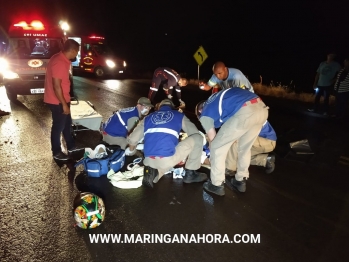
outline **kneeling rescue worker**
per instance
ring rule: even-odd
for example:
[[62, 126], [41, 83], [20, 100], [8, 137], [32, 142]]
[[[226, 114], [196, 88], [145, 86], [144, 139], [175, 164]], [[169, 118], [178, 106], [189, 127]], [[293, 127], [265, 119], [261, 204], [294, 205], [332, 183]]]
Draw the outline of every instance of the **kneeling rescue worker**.
[[[203, 142], [203, 138], [194, 124], [182, 113], [177, 111], [172, 101], [167, 98], [160, 103], [159, 110], [145, 117], [137, 126], [128, 138], [129, 148], [125, 151], [133, 153], [136, 149], [137, 144], [144, 136], [144, 170], [143, 185], [153, 187], [153, 182], [155, 183], [168, 171], [184, 159], [188, 157], [185, 166], [185, 176], [182, 181], [185, 183], [202, 182], [207, 180], [207, 176], [205, 173], [197, 172], [201, 165], [201, 154]], [[188, 134], [187, 138], [179, 143], [179, 133], [182, 130]]]

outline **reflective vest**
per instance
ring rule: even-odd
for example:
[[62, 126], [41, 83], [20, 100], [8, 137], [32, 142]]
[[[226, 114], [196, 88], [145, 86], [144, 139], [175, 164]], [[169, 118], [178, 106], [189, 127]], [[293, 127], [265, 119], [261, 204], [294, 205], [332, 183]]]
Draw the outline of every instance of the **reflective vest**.
[[184, 114], [170, 108], [170, 106], [162, 106], [159, 110], [144, 118], [144, 153], [145, 157], [150, 157], [154, 156], [163, 157], [167, 157], [171, 156], [175, 154], [175, 148], [179, 142], [179, 134], [182, 128], [182, 122]]
[[131, 107], [127, 108], [121, 109], [114, 113], [103, 125], [103, 129], [108, 135], [116, 137], [127, 137], [128, 131], [127, 122], [130, 118], [134, 117], [138, 117], [139, 119], [139, 113], [137, 107]]

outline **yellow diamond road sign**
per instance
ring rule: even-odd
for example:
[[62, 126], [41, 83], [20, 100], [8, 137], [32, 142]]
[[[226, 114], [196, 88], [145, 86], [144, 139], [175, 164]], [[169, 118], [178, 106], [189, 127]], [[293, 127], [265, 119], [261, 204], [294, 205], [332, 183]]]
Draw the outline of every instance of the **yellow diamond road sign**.
[[200, 67], [202, 65], [204, 61], [208, 58], [208, 56], [205, 51], [203, 47], [201, 45], [198, 50], [193, 54], [194, 58]]

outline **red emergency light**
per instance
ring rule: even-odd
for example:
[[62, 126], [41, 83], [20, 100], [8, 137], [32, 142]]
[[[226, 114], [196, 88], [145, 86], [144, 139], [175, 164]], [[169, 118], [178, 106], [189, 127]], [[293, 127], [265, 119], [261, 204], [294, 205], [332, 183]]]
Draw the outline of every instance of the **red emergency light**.
[[21, 21], [18, 23], [14, 24], [14, 27], [20, 27], [24, 30], [45, 30], [45, 28], [42, 22], [38, 20], [34, 20], [28, 25], [25, 21]]
[[94, 39], [104, 39], [104, 37], [96, 36], [89, 36], [89, 38]]

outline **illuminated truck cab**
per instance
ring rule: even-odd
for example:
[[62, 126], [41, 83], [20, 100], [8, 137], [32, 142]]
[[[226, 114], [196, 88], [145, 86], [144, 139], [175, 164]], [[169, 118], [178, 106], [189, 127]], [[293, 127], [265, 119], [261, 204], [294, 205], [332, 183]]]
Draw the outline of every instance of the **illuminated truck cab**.
[[106, 43], [104, 37], [98, 36], [80, 37], [72, 36], [67, 38], [77, 41], [81, 45], [76, 61], [72, 63], [74, 69], [81, 71], [95, 74], [98, 77], [102, 77], [108, 74], [121, 74], [125, 73], [126, 67], [126, 61], [120, 59], [115, 57], [113, 53]]
[[44, 84], [46, 68], [48, 61], [53, 55], [62, 50], [65, 37], [64, 32], [60, 27], [56, 26], [51, 28], [36, 20], [28, 24], [27, 22], [23, 21], [13, 24], [10, 28], [8, 35], [8, 44], [4, 56], [1, 60], [0, 68], [8, 98], [12, 101], [17, 99], [17, 94], [24, 95], [40, 94], [44, 92]]

